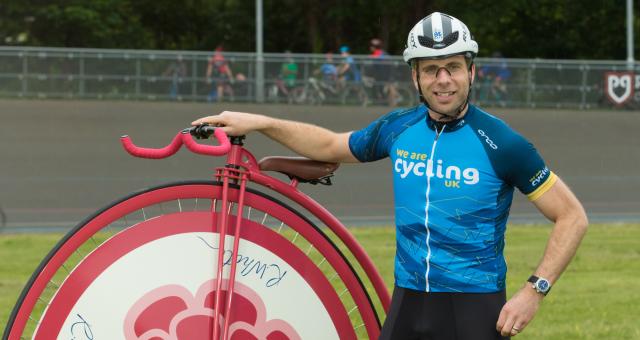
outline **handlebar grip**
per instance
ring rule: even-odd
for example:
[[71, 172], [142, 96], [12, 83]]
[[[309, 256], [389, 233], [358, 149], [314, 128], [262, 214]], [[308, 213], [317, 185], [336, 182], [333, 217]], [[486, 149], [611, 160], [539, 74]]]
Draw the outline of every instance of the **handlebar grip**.
[[180, 134], [177, 134], [174, 138], [170, 144], [165, 147], [157, 149], [153, 148], [145, 148], [136, 146], [132, 141], [130, 137], [126, 135], [121, 137], [121, 143], [126, 151], [133, 156], [142, 158], [155, 159], [159, 159], [168, 157], [174, 154], [178, 151], [181, 146], [183, 142], [182, 138]]
[[230, 151], [231, 145], [227, 136], [225, 132], [221, 128], [216, 128], [213, 133], [219, 144], [215, 146], [200, 144], [194, 141], [191, 135], [187, 130], [182, 133], [182, 141], [186, 146], [189, 150], [195, 153], [206, 155], [218, 156], [226, 154]]

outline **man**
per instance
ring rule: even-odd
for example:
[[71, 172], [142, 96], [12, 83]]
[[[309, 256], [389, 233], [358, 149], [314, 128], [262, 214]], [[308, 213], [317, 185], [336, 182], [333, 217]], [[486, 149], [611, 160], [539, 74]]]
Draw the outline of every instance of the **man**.
[[376, 38], [372, 38], [370, 41], [369, 47], [371, 54], [369, 55], [373, 58], [384, 58], [387, 54], [385, 50], [383, 48], [383, 43], [381, 39]]
[[369, 56], [372, 60], [373, 64], [370, 68], [369, 73], [374, 79], [374, 93], [378, 99], [383, 99], [390, 107], [395, 107], [399, 98], [397, 87], [397, 83], [393, 78], [393, 73], [391, 68], [391, 64], [386, 61], [388, 54], [383, 48], [383, 40], [376, 38], [370, 40], [369, 48], [371, 52]]
[[[192, 124], [219, 124], [230, 135], [259, 131], [306, 157], [332, 162], [365, 162], [390, 157], [393, 165], [397, 243], [394, 293], [380, 339], [496, 339], [519, 335], [533, 318], [542, 300], [570, 262], [587, 228], [587, 218], [582, 206], [567, 186], [545, 164], [532, 145], [500, 120], [468, 103], [469, 94], [475, 75], [473, 60], [479, 49], [465, 24], [453, 17], [435, 12], [418, 22], [409, 34], [403, 58], [412, 66], [412, 77], [424, 105], [388, 113], [360, 131], [337, 133], [312, 125], [249, 114], [228, 112], [197, 120]], [[514, 187], [523, 192], [542, 213], [555, 224], [541, 260], [529, 280], [522, 278], [522, 287], [507, 302], [505, 290], [506, 264], [503, 257], [504, 235]]]
[[491, 57], [495, 60], [480, 68], [478, 72], [478, 77], [480, 81], [480, 92], [478, 97], [479, 102], [486, 103], [491, 99], [495, 100], [495, 104], [505, 106], [508, 98], [507, 84], [511, 76], [511, 72], [508, 67], [507, 63], [500, 52], [494, 52]]
[[338, 74], [340, 81], [346, 84], [348, 82], [361, 82], [361, 76], [360, 71], [357, 66], [352, 55], [351, 57], [349, 46], [343, 45], [339, 49], [342, 60], [341, 64], [338, 67]]
[[182, 55], [178, 55], [176, 61], [173, 61], [167, 68], [163, 74], [163, 76], [167, 77], [171, 77], [171, 83], [170, 87], [169, 96], [172, 100], [178, 99], [179, 93], [180, 84], [183, 78], [187, 76], [187, 67]]
[[329, 52], [325, 54], [325, 61], [320, 67], [313, 71], [313, 76], [308, 79], [309, 82], [319, 95], [321, 101], [325, 101], [328, 95], [337, 95], [338, 79], [338, 70], [333, 60], [333, 52]]
[[228, 63], [225, 59], [223, 53], [225, 47], [221, 44], [216, 47], [213, 54], [209, 61], [207, 66], [206, 75], [207, 83], [212, 83], [212, 76], [215, 83], [211, 91], [208, 96], [208, 101], [215, 99], [219, 102], [224, 101], [225, 90], [232, 98], [234, 94], [232, 88], [230, 85], [234, 80], [233, 73]]
[[286, 62], [282, 63], [278, 77], [277, 85], [279, 89], [284, 96], [289, 97], [290, 91], [294, 89], [297, 84], [298, 69], [298, 65], [288, 49], [285, 53], [285, 61]]

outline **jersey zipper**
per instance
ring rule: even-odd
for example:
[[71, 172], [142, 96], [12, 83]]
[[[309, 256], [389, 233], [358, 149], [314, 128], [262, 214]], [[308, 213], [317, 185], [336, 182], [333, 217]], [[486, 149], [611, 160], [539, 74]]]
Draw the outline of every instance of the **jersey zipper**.
[[[430, 263], [431, 251], [429, 241], [430, 243], [430, 231], [428, 223], [429, 223], [430, 191], [430, 183], [433, 176], [429, 176], [429, 172], [427, 168], [427, 186], [426, 193], [425, 216], [425, 226], [427, 234], [426, 239], [427, 252], [426, 263], [426, 267], [425, 280], [426, 284], [425, 291], [428, 292], [430, 291], [429, 279]], [[429, 159], [429, 163], [431, 164], [431, 173], [433, 173], [433, 165], [435, 153], [436, 148], [439, 137], [446, 127], [446, 124], [444, 124], [438, 133], [437, 125], [435, 129], [436, 133], [432, 147]]]

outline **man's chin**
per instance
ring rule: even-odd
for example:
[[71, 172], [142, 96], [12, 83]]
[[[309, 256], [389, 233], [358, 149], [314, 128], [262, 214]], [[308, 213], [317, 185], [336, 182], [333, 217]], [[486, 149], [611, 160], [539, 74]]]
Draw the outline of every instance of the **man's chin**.
[[430, 111], [434, 112], [439, 119], [437, 120], [451, 120], [456, 119], [459, 114], [457, 107], [453, 109], [449, 107], [448, 108], [444, 108], [432, 107]]

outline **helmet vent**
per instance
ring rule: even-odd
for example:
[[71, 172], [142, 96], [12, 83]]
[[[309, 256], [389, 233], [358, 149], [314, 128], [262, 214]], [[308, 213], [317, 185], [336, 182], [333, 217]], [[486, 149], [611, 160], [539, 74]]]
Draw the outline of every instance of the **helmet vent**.
[[458, 31], [456, 31], [444, 37], [444, 39], [440, 42], [436, 42], [429, 37], [425, 36], [418, 36], [418, 40], [421, 45], [428, 48], [441, 49], [446, 47], [456, 42], [459, 36]]

